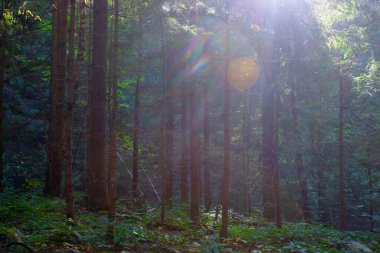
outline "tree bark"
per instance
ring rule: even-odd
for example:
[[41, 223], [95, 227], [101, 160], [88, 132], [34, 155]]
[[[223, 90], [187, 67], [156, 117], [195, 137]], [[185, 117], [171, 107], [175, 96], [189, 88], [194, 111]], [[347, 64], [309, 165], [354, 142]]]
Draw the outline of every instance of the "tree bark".
[[114, 219], [116, 210], [117, 190], [117, 135], [118, 131], [117, 124], [117, 114], [119, 106], [118, 95], [118, 89], [119, 71], [118, 66], [119, 62], [118, 58], [119, 40], [119, 0], [114, 0], [114, 28], [113, 49], [111, 53], [113, 54], [112, 73], [112, 103], [110, 119], [110, 134], [109, 157], [108, 180], [109, 204], [109, 218]]
[[140, 89], [142, 77], [142, 17], [143, 16], [139, 15], [139, 31], [138, 54], [138, 66], [136, 82], [135, 91], [135, 98], [134, 119], [133, 142], [133, 197], [135, 201], [139, 198], [138, 186], [139, 184], [139, 175], [138, 171], [139, 161], [139, 125], [140, 103]]
[[66, 75], [66, 52], [67, 16], [68, 0], [56, 0], [56, 9], [53, 14], [52, 56], [51, 87], [50, 115], [49, 136], [48, 163], [46, 185], [45, 193], [49, 196], [54, 197], [58, 197], [61, 193], [62, 170], [64, 154], [64, 124], [61, 123], [64, 116], [65, 79]]
[[339, 95], [340, 93], [339, 105], [339, 158], [338, 156], [339, 162], [339, 198], [340, 220], [341, 230], [346, 230], [347, 228], [346, 208], [345, 191], [345, 179], [344, 156], [344, 110], [345, 102], [344, 104], [345, 94], [345, 89], [343, 77], [341, 73], [339, 73]]
[[67, 202], [66, 216], [69, 218], [74, 218], [74, 200], [73, 177], [72, 149], [72, 141], [73, 119], [73, 109], [75, 101], [76, 76], [76, 69], [75, 54], [74, 52], [75, 48], [75, 36], [76, 14], [76, 0], [70, 0], [70, 20], [69, 35], [68, 70], [68, 95], [66, 105], [65, 130], [65, 161], [66, 165], [65, 182], [66, 204]]
[[306, 173], [303, 161], [303, 156], [301, 147], [302, 143], [301, 131], [300, 130], [298, 115], [298, 103], [296, 85], [297, 85], [297, 81], [295, 73], [295, 65], [294, 60], [295, 62], [294, 51], [293, 53], [293, 59], [291, 59], [291, 63], [289, 65], [289, 80], [291, 91], [291, 110], [292, 114], [293, 124], [296, 146], [296, 151], [295, 162], [297, 170], [298, 176], [298, 180], [300, 188], [301, 196], [301, 203], [303, 215], [305, 221], [310, 221], [310, 215], [308, 195]]
[[278, 87], [276, 85], [275, 89], [274, 100], [274, 150], [274, 157], [273, 155], [274, 160], [273, 162], [275, 170], [274, 177], [274, 190], [275, 208], [276, 226], [281, 229], [282, 224], [281, 209], [280, 188], [280, 168], [278, 162], [278, 148], [279, 126], [279, 121], [278, 123], [279, 115], [279, 110], [280, 106], [279, 95]]
[[105, 130], [106, 110], [106, 59], [107, 51], [107, 30], [108, 20], [107, 9], [108, 5], [107, 0], [94, 0], [93, 15], [93, 36], [92, 59], [92, 86], [89, 92], [90, 111], [89, 138], [89, 169], [94, 173], [94, 180], [91, 187], [92, 191], [91, 198], [93, 199], [96, 209], [101, 210], [108, 210], [108, 197], [107, 176], [105, 164], [106, 162], [105, 156], [106, 152]]
[[224, 72], [225, 70], [224, 83], [224, 139], [224, 143], [223, 147], [224, 151], [223, 176], [222, 181], [222, 194], [221, 198], [222, 208], [222, 222], [220, 234], [220, 238], [227, 238], [228, 230], [228, 209], [229, 187], [230, 161], [230, 88], [228, 80], [228, 71], [230, 64], [230, 49], [231, 45], [230, 36], [230, 17], [227, 12], [225, 23], [225, 34], [226, 42], [224, 55], [225, 61]]
[[[90, 165], [90, 157], [89, 153], [90, 149], [90, 135], [89, 131], [90, 127], [90, 92], [92, 85], [91, 71], [92, 71], [91, 65], [92, 61], [92, 29], [93, 25], [92, 18], [92, 11], [93, 7], [92, 5], [92, 1], [90, 0], [89, 5], [88, 12], [88, 28], [87, 41], [88, 65], [87, 63], [88, 70], [87, 97], [86, 123], [86, 152], [85, 157], [86, 155], [85, 174], [86, 174], [85, 179], [85, 190], [88, 197], [92, 195], [92, 188], [91, 190], [93, 179], [93, 172], [90, 168], [89, 163]], [[91, 207], [94, 203], [86, 203]], [[89, 202], [91, 202], [91, 198], [88, 198]]]
[[165, 49], [166, 45], [164, 29], [164, 21], [162, 16], [160, 16], [160, 24], [161, 46], [161, 62], [162, 84], [161, 104], [160, 123], [160, 132], [159, 136], [160, 140], [160, 148], [159, 152], [161, 172], [162, 176], [162, 192], [161, 203], [160, 218], [163, 223], [165, 219], [167, 200], [167, 189], [166, 185], [168, 176], [167, 177], [166, 158], [166, 150], [167, 152], [166, 143], [166, 128], [165, 124], [166, 120], [166, 87], [167, 83], [166, 68], [166, 51]]
[[312, 143], [312, 148], [314, 159], [316, 163], [317, 175], [317, 187], [318, 215], [318, 221], [322, 222], [326, 222], [328, 221], [327, 210], [325, 191], [325, 171], [323, 163], [322, 154], [320, 144], [319, 130], [318, 123], [314, 122], [311, 127]]
[[209, 88], [208, 83], [204, 84], [204, 136], [204, 188], [205, 208], [207, 212], [210, 211], [212, 198], [211, 193], [210, 184], [210, 176], [209, 155], [209, 146], [210, 141], [209, 124]]
[[173, 78], [174, 72], [175, 67], [174, 56], [172, 52], [168, 52], [167, 57], [167, 67], [166, 71], [167, 89], [165, 100], [166, 112], [166, 160], [167, 180], [166, 182], [167, 202], [170, 207], [172, 203], [173, 193], [173, 173], [174, 139], [174, 95]]
[[196, 84], [193, 83], [191, 87], [190, 96], [189, 95], [190, 103], [190, 121], [191, 127], [190, 134], [191, 148], [190, 146], [191, 166], [191, 198], [190, 209], [191, 219], [194, 221], [198, 221], [200, 216], [200, 210], [199, 212], [200, 202], [200, 171], [199, 162], [200, 158], [199, 149], [200, 144], [199, 143], [199, 139], [196, 113], [197, 109], [196, 94]]
[[[1, 52], [0, 54], [0, 191], [1, 193], [4, 189], [4, 134], [3, 130], [4, 126], [4, 122], [3, 103], [4, 99], [3, 94], [4, 87], [5, 69], [5, 57]], [[1, 42], [0, 43], [0, 50], [3, 48], [5, 43], [3, 41]]]
[[188, 125], [187, 114], [188, 107], [187, 104], [187, 98], [188, 94], [187, 83], [185, 80], [183, 83], [183, 87], [181, 93], [181, 118], [180, 122], [181, 134], [180, 138], [181, 146], [181, 202], [183, 203], [187, 203], [188, 201], [188, 197], [189, 193], [188, 186], [188, 142], [187, 123]]
[[370, 149], [368, 146], [367, 151], [367, 157], [369, 161], [367, 169], [368, 179], [369, 200], [369, 209], [370, 227], [370, 228], [371, 233], [374, 229], [374, 218], [373, 220], [374, 210], [373, 186], [372, 167], [372, 163], [370, 160]]
[[[274, 146], [275, 139], [274, 138], [275, 133], [274, 124], [274, 87], [268, 87], [268, 85], [273, 85], [271, 82], [264, 86], [262, 102], [263, 104], [262, 114], [263, 120], [263, 132], [262, 147], [263, 181], [263, 217], [273, 221], [275, 220], [275, 205], [274, 184], [275, 166], [273, 157], [275, 153]], [[266, 81], [269, 81], [268, 77]]]

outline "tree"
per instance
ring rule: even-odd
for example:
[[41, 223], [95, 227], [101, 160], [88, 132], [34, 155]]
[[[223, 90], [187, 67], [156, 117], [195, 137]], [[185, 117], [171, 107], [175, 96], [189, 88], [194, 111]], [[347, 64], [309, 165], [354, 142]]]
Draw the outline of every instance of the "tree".
[[89, 93], [89, 148], [88, 152], [89, 158], [89, 168], [93, 173], [93, 181], [91, 182], [91, 197], [95, 205], [95, 208], [101, 210], [108, 210], [108, 198], [107, 175], [105, 165], [106, 161], [105, 157], [106, 153], [105, 127], [106, 107], [106, 57], [108, 14], [107, 16], [108, 0], [94, 0], [93, 15], [93, 34], [91, 82]]
[[51, 75], [50, 115], [49, 136], [48, 147], [48, 158], [47, 175], [45, 188], [45, 192], [48, 196], [57, 197], [61, 194], [61, 176], [64, 154], [64, 125], [61, 121], [64, 117], [64, 107], [66, 68], [66, 52], [67, 16], [68, 0], [56, 0], [54, 5], [57, 8], [53, 10], [52, 54]]
[[338, 156], [339, 162], [339, 200], [340, 220], [340, 224], [342, 231], [347, 229], [346, 207], [345, 190], [345, 179], [344, 156], [344, 117], [345, 95], [345, 82], [344, 78], [340, 72], [339, 74], [339, 135], [338, 139], [339, 147], [339, 158]]
[[133, 197], [135, 201], [139, 198], [138, 186], [139, 182], [138, 178], [139, 172], [138, 174], [139, 158], [139, 133], [140, 101], [140, 88], [142, 80], [142, 35], [143, 37], [142, 30], [142, 17], [139, 13], [139, 27], [138, 50], [137, 48], [138, 56], [138, 67], [136, 80], [135, 93], [135, 98], [134, 119], [133, 142]]
[[198, 124], [196, 116], [197, 109], [196, 92], [196, 84], [192, 83], [189, 97], [190, 103], [190, 149], [191, 171], [191, 195], [190, 210], [191, 220], [198, 221], [200, 214], [200, 171], [199, 164], [200, 158], [199, 149], [200, 147], [198, 129]]
[[109, 216], [112, 220], [115, 216], [116, 211], [117, 189], [117, 136], [118, 132], [117, 119], [117, 114], [119, 106], [118, 93], [119, 69], [119, 62], [118, 58], [119, 52], [119, 0], [114, 0], [114, 34], [112, 52], [112, 61], [113, 59], [112, 68], [112, 99], [110, 121], [110, 133], [109, 156], [108, 181], [109, 205]]
[[211, 207], [211, 201], [212, 199], [210, 185], [210, 173], [209, 156], [210, 152], [209, 149], [210, 143], [209, 110], [209, 86], [206, 82], [204, 85], [204, 140], [204, 191], [205, 205], [206, 211], [209, 211]]
[[188, 191], [189, 193], [188, 186], [188, 153], [189, 155], [188, 148], [188, 133], [187, 129], [188, 121], [188, 98], [187, 100], [188, 93], [187, 83], [184, 79], [181, 91], [181, 114], [180, 127], [181, 131], [180, 135], [181, 151], [181, 175], [180, 179], [181, 191], [180, 196], [181, 202], [185, 203], [188, 202]]
[[73, 183], [73, 174], [72, 151], [72, 140], [73, 118], [73, 109], [75, 102], [75, 91], [77, 84], [77, 80], [78, 76], [76, 68], [78, 67], [75, 61], [75, 39], [76, 11], [76, 0], [70, 0], [70, 18], [69, 35], [68, 70], [68, 96], [66, 104], [67, 110], [65, 117], [65, 161], [66, 165], [65, 182], [65, 190], [66, 196], [67, 210], [66, 214], [69, 219], [74, 217], [74, 199], [73, 192], [74, 194]]
[[225, 23], [225, 40], [226, 42], [224, 56], [225, 60], [224, 67], [224, 105], [224, 134], [223, 155], [224, 159], [223, 166], [222, 193], [221, 197], [222, 209], [222, 224], [220, 234], [220, 238], [226, 238], [228, 230], [228, 199], [229, 187], [230, 153], [230, 87], [228, 79], [228, 70], [230, 66], [230, 28], [230, 15], [231, 14], [227, 13]]

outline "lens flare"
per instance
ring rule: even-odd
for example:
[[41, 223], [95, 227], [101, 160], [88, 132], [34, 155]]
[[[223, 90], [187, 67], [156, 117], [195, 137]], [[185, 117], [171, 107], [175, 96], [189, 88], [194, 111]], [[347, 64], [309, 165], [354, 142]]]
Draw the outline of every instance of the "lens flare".
[[194, 76], [200, 76], [204, 74], [208, 67], [211, 57], [209, 53], [207, 53], [208, 36], [205, 33], [204, 35], [198, 36], [193, 38], [188, 45], [183, 60], [187, 64], [189, 68], [186, 74], [187, 77]]
[[238, 90], [244, 90], [251, 86], [252, 86], [256, 83], [258, 79], [259, 73], [258, 67], [256, 63], [253, 59], [246, 57], [241, 57], [236, 59], [231, 62], [227, 73], [227, 77], [229, 82], [231, 86]]

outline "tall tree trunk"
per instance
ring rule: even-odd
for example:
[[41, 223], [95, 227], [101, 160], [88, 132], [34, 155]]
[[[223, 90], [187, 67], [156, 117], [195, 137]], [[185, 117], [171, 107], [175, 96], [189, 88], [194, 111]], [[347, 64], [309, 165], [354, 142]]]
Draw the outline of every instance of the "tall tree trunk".
[[90, 104], [89, 145], [89, 169], [93, 171], [94, 175], [94, 181], [92, 183], [92, 198], [95, 204], [95, 208], [99, 210], [108, 210], [108, 189], [106, 167], [105, 168], [106, 158], [105, 124], [106, 116], [106, 66], [107, 44], [107, 33], [108, 17], [107, 13], [108, 5], [107, 0], [94, 0], [93, 15], [93, 36], [92, 59], [92, 85], [89, 95]]
[[251, 141], [252, 115], [250, 99], [251, 99], [251, 90], [248, 90], [244, 97], [243, 118], [243, 125], [242, 129], [243, 143], [244, 153], [243, 151], [244, 169], [243, 173], [244, 177], [244, 204], [244, 210], [249, 214], [251, 214], [251, 205], [252, 207], [251, 199], [251, 195], [249, 190], [250, 178], [250, 172], [249, 174], [250, 166], [250, 155]]
[[225, 23], [225, 52], [224, 59], [225, 57], [224, 76], [224, 114], [224, 143], [223, 147], [224, 151], [224, 155], [222, 187], [222, 194], [221, 198], [222, 208], [222, 224], [220, 234], [220, 238], [226, 238], [228, 231], [228, 209], [229, 187], [229, 182], [230, 160], [230, 86], [228, 80], [228, 71], [230, 64], [230, 49], [231, 45], [230, 36], [230, 18], [229, 13], [227, 13]]
[[69, 35], [68, 70], [68, 95], [66, 105], [65, 130], [65, 161], [66, 165], [65, 182], [65, 191], [67, 207], [66, 214], [68, 218], [74, 218], [74, 200], [73, 177], [72, 148], [73, 115], [73, 109], [75, 101], [76, 76], [76, 71], [75, 52], [74, 54], [75, 46], [75, 37], [76, 15], [76, 0], [70, 0], [70, 20]]
[[291, 63], [289, 65], [289, 85], [291, 89], [291, 95], [290, 93], [291, 99], [291, 108], [293, 124], [296, 146], [296, 153], [295, 160], [298, 176], [298, 180], [300, 188], [301, 196], [301, 204], [303, 213], [303, 217], [305, 221], [310, 221], [310, 215], [308, 195], [306, 173], [303, 161], [303, 157], [301, 145], [302, 145], [302, 140], [298, 116], [298, 109], [297, 92], [296, 88], [297, 82], [295, 71], [295, 57], [293, 51], [293, 59], [291, 59]]
[[167, 202], [170, 207], [172, 203], [173, 193], [173, 173], [174, 141], [174, 95], [173, 78], [175, 67], [174, 56], [172, 52], [168, 52], [167, 57], [167, 67], [166, 71], [167, 89], [165, 100], [166, 110], [165, 108], [166, 114], [166, 160], [167, 180], [166, 182]]
[[194, 82], [191, 86], [190, 97], [189, 95], [190, 103], [190, 128], [191, 126], [190, 134], [190, 139], [191, 145], [190, 149], [191, 165], [191, 202], [190, 208], [191, 220], [198, 221], [200, 214], [199, 208], [200, 206], [200, 172], [199, 159], [200, 161], [199, 146], [200, 148], [197, 121], [196, 113], [197, 109], [196, 92], [196, 85]]
[[180, 122], [181, 134], [180, 138], [181, 146], [181, 203], [187, 203], [188, 201], [189, 190], [188, 189], [188, 152], [188, 139], [187, 126], [188, 122], [187, 117], [187, 109], [188, 111], [187, 100], [188, 93], [187, 84], [188, 84], [185, 80], [183, 83], [183, 87], [181, 91], [181, 118]]
[[328, 221], [325, 191], [325, 172], [323, 162], [321, 149], [320, 144], [319, 129], [318, 124], [317, 122], [313, 122], [311, 128], [312, 144], [312, 148], [314, 159], [316, 164], [317, 172], [317, 190], [318, 212], [318, 221], [322, 222], [326, 222]]
[[267, 77], [268, 84], [263, 86], [263, 94], [262, 101], [263, 107], [262, 111], [263, 123], [262, 155], [263, 173], [263, 217], [269, 219], [273, 221], [275, 220], [275, 207], [274, 184], [274, 177], [275, 171], [274, 158], [273, 158], [275, 150], [274, 149], [274, 114], [273, 116], [274, 108], [274, 87], [267, 87], [274, 84]]
[[275, 171], [274, 176], [274, 190], [275, 208], [276, 226], [280, 229], [282, 225], [281, 210], [280, 187], [280, 170], [278, 162], [278, 146], [279, 126], [278, 122], [279, 114], [279, 110], [280, 106], [279, 95], [278, 87], [276, 85], [275, 89], [274, 100], [274, 114], [273, 112], [274, 118], [274, 154], [273, 156], [274, 160], [273, 162]]
[[[3, 160], [4, 154], [4, 135], [3, 131], [4, 123], [3, 102], [4, 99], [3, 94], [4, 87], [5, 69], [5, 57], [0, 51], [0, 191], [1, 193], [4, 189], [4, 158]], [[0, 42], [0, 50], [2, 50], [5, 45], [4, 41]], [[3, 33], [3, 38], [5, 37]]]
[[206, 211], [209, 211], [211, 207], [211, 203], [212, 199], [210, 185], [210, 176], [209, 155], [209, 144], [210, 140], [209, 125], [209, 87], [207, 83], [204, 86], [204, 140], [204, 191], [205, 205]]
[[159, 136], [160, 140], [160, 152], [159, 150], [160, 163], [162, 178], [162, 186], [161, 209], [160, 216], [162, 223], [165, 219], [165, 217], [168, 194], [166, 185], [168, 180], [166, 164], [166, 150], [167, 152], [166, 143], [166, 128], [165, 124], [166, 120], [166, 88], [167, 84], [166, 67], [166, 45], [164, 27], [164, 21], [162, 16], [160, 16], [160, 22], [161, 44], [161, 62], [162, 84], [161, 104], [160, 123], [160, 132]]
[[142, 17], [143, 16], [139, 15], [139, 31], [138, 54], [138, 66], [136, 82], [135, 93], [135, 97], [134, 120], [133, 143], [133, 197], [136, 202], [139, 196], [138, 188], [139, 182], [138, 164], [139, 166], [139, 128], [140, 100], [140, 89], [142, 77]]
[[339, 158], [338, 156], [339, 162], [339, 198], [340, 218], [340, 222], [342, 231], [347, 229], [346, 206], [345, 193], [345, 179], [344, 156], [344, 119], [345, 93], [344, 78], [340, 72], [339, 75], [339, 91], [340, 95], [339, 104]]
[[368, 181], [369, 199], [369, 209], [370, 227], [370, 231], [373, 231], [374, 229], [374, 221], [373, 217], [374, 213], [373, 189], [373, 185], [372, 168], [372, 163], [370, 160], [370, 149], [368, 146], [367, 151], [367, 157], [369, 161], [367, 169], [368, 177]]
[[[93, 26], [91, 9], [93, 9], [92, 2], [91, 0], [87, 6], [92, 8], [88, 8], [88, 26], [87, 43], [88, 41], [87, 49], [88, 57], [87, 68], [88, 68], [87, 72], [88, 76], [87, 89], [87, 98], [86, 121], [86, 147], [85, 160], [86, 158], [85, 167], [85, 191], [88, 197], [92, 195], [93, 173], [90, 167], [90, 157], [89, 153], [90, 149], [90, 131], [89, 133], [90, 125], [90, 92], [92, 85], [91, 71], [92, 71], [91, 65], [92, 61], [92, 30]], [[93, 203], [86, 203], [92, 207]], [[91, 202], [91, 198], [88, 198], [89, 202]]]
[[117, 124], [117, 114], [119, 106], [118, 97], [118, 89], [119, 71], [118, 67], [119, 61], [118, 62], [119, 36], [119, 0], [114, 0], [114, 34], [112, 51], [113, 57], [112, 56], [113, 61], [112, 66], [113, 67], [112, 74], [112, 103], [110, 119], [110, 134], [109, 157], [108, 180], [109, 204], [109, 218], [114, 219], [116, 210], [117, 190], [117, 135], [118, 131]]
[[65, 78], [66, 76], [66, 52], [67, 16], [68, 0], [56, 0], [57, 9], [54, 11], [53, 18], [52, 58], [51, 87], [51, 99], [50, 106], [51, 114], [49, 130], [50, 135], [49, 138], [48, 163], [47, 181], [45, 190], [46, 194], [52, 197], [58, 197], [61, 193], [61, 176], [64, 154], [64, 124], [61, 122], [64, 117]]

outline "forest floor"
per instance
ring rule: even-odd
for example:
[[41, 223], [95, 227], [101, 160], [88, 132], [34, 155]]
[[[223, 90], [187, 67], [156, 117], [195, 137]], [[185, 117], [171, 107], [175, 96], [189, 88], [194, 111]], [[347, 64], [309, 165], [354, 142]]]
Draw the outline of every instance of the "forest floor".
[[65, 202], [61, 199], [49, 199], [33, 194], [1, 194], [0, 199], [0, 234], [6, 234], [10, 241], [21, 241], [31, 247], [37, 252], [61, 253], [66, 252], [78, 253], [83, 252], [162, 252], [175, 253], [202, 252], [206, 253], [241, 252], [259, 253], [270, 252], [314, 253], [321, 252], [335, 253], [340, 252], [380, 252], [380, 234], [367, 232], [343, 232], [318, 224], [296, 223], [285, 223], [282, 228], [277, 228], [272, 224], [259, 217], [253, 216], [248, 217], [231, 212], [228, 239], [221, 241], [218, 236], [220, 221], [214, 221], [214, 213], [203, 213], [198, 223], [193, 223], [189, 218], [185, 207], [180, 207], [167, 211], [165, 223], [160, 222], [160, 211], [154, 207], [143, 212], [129, 211], [120, 203], [116, 220], [112, 230], [106, 213], [92, 213], [78, 207], [75, 220], [68, 220], [65, 215]]

